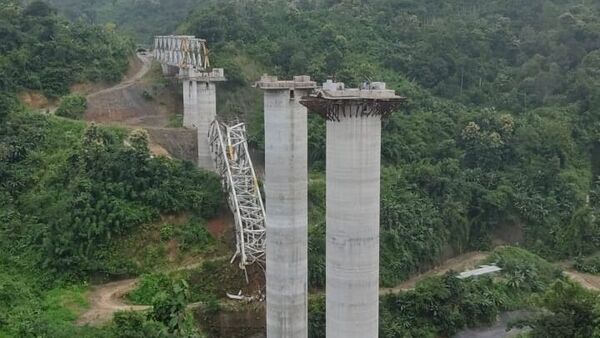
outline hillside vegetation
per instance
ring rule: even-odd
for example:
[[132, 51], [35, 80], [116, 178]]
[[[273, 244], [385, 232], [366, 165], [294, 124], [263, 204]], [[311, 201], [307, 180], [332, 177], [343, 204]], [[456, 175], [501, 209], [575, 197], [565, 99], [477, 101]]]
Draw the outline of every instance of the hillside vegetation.
[[[390, 87], [409, 98], [408, 105], [384, 124], [381, 222], [382, 284], [393, 285], [425, 265], [434, 263], [443, 252], [489, 248], [498, 233], [523, 232], [515, 240], [548, 258], [558, 258], [595, 252], [600, 244], [599, 209], [596, 179], [599, 173], [600, 67], [600, 5], [591, 2], [538, 0], [530, 1], [373, 1], [209, 1], [201, 6], [180, 26], [179, 32], [207, 38], [213, 49], [212, 62], [227, 69], [231, 90], [250, 84], [253, 79], [243, 77], [248, 63], [238, 61], [252, 59], [273, 73], [282, 76], [306, 73], [320, 81], [330, 77], [355, 85], [369, 79], [386, 81]], [[321, 172], [325, 161], [323, 122], [311, 116], [309, 141], [311, 166], [317, 172]], [[260, 122], [252, 113], [260, 113], [260, 107], [252, 107], [247, 119], [252, 123]], [[250, 127], [259, 148], [261, 127]], [[322, 227], [323, 218], [313, 220], [313, 226]], [[312, 231], [311, 236], [322, 236], [325, 231]]]
[[75, 21], [79, 20], [90, 23], [115, 26], [121, 31], [133, 36], [140, 44], [151, 44], [154, 35], [168, 35], [173, 33], [179, 24], [202, 1], [194, 0], [171, 0], [165, 1], [145, 0], [50, 0], [48, 1], [68, 18]]
[[38, 90], [49, 97], [58, 97], [68, 94], [70, 86], [75, 83], [88, 81], [97, 82], [114, 82], [119, 80], [128, 67], [127, 57], [133, 47], [131, 40], [103, 27], [89, 25], [79, 22], [70, 22], [57, 15], [55, 10], [42, 1], [35, 1], [25, 8], [21, 8], [12, 0], [0, 0], [0, 115], [15, 106], [14, 93], [23, 90]]
[[[205, 220], [215, 216], [222, 202], [221, 187], [216, 175], [199, 170], [191, 163], [152, 156], [148, 148], [148, 137], [144, 131], [91, 125], [70, 119], [27, 112], [14, 98], [19, 90], [40, 90], [50, 97], [68, 93], [71, 84], [82, 81], [118, 81], [127, 69], [127, 58], [133, 53], [130, 40], [102, 27], [66, 21], [44, 2], [35, 1], [23, 9], [11, 1], [1, 0], [0, 7], [0, 43], [0, 96], [3, 104], [0, 108], [0, 275], [0, 337], [132, 337], [125, 326], [137, 323], [143, 326], [135, 330], [144, 336], [169, 337], [175, 335], [193, 337], [198, 336], [186, 311], [187, 283], [172, 283], [152, 301], [154, 308], [147, 316], [121, 315], [115, 323], [105, 328], [74, 327], [73, 321], [88, 306], [84, 295], [89, 281], [128, 276], [158, 269], [167, 259], [166, 242], [176, 243], [170, 254], [200, 251], [215, 245], [204, 227]], [[85, 97], [67, 96], [57, 114], [79, 119], [85, 106]], [[169, 215], [189, 215], [191, 219], [187, 224], [168, 224]], [[162, 240], [153, 241], [154, 232], [159, 232]]]
[[[490, 324], [501, 311], [529, 308], [534, 314], [521, 324], [531, 327], [530, 337], [600, 337], [598, 295], [569, 282], [547, 261], [593, 255], [600, 247], [600, 3], [575, 0], [401, 0], [251, 0], [166, 1], [52, 0], [53, 4], [74, 21], [70, 23], [42, 1], [27, 1], [24, 8], [9, 0], [0, 0], [0, 285], [0, 337], [199, 337], [185, 308], [188, 301], [207, 301], [212, 316], [220, 311], [221, 283], [240, 290], [239, 279], [229, 281], [231, 266], [225, 258], [214, 259], [189, 272], [164, 273], [157, 268], [165, 261], [167, 241], [176, 241], [182, 250], [203, 250], [214, 242], [202, 227], [223, 202], [217, 177], [187, 163], [150, 156], [146, 133], [118, 128], [94, 126], [64, 118], [25, 112], [15, 98], [20, 90], [38, 90], [50, 97], [63, 97], [75, 82], [120, 80], [134, 45], [122, 32], [134, 33], [138, 42], [147, 43], [153, 34], [190, 33], [209, 40], [212, 64], [225, 68], [229, 81], [219, 89], [220, 115], [242, 117], [249, 125], [251, 146], [260, 150], [264, 141], [260, 91], [248, 88], [265, 71], [283, 77], [307, 73], [320, 82], [331, 77], [353, 86], [368, 80], [384, 81], [410, 101], [383, 125], [381, 197], [381, 285], [393, 286], [450, 255], [475, 249], [486, 250], [505, 242], [517, 244], [535, 253], [512, 247], [496, 249], [489, 260], [504, 269], [497, 278], [461, 281], [450, 274], [425, 280], [413, 290], [381, 297], [381, 337], [447, 337], [466, 327]], [[311, 337], [324, 337], [325, 211], [325, 124], [318, 116], [309, 117], [310, 202], [309, 265]], [[85, 308], [86, 281], [135, 275], [146, 273], [129, 300], [155, 305], [147, 314], [119, 313], [111, 324], [103, 328], [75, 327], [72, 322]], [[59, 114], [72, 118], [80, 118], [84, 100], [68, 95]], [[186, 225], [164, 224], [165, 215], [190, 214], [192, 218]], [[597, 264], [593, 259], [577, 260], [578, 269], [592, 272]]]

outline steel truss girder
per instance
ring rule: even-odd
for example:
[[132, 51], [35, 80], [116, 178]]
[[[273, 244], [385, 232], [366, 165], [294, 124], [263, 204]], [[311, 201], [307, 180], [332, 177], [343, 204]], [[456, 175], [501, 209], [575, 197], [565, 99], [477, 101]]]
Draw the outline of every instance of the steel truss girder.
[[220, 176], [223, 187], [226, 192], [229, 206], [234, 215], [236, 232], [236, 252], [232, 258], [232, 262], [239, 257], [239, 265], [243, 270], [249, 264], [257, 263], [263, 266], [265, 261], [265, 239], [266, 235], [265, 226], [265, 209], [255, 173], [248, 149], [245, 125], [241, 123], [229, 126], [215, 120], [211, 125], [209, 136], [209, 141], [213, 158], [217, 171]]
[[205, 40], [196, 38], [192, 36], [155, 36], [154, 47], [154, 57], [159, 63], [177, 67], [184, 69], [190, 69], [205, 70], [210, 68], [207, 45]]

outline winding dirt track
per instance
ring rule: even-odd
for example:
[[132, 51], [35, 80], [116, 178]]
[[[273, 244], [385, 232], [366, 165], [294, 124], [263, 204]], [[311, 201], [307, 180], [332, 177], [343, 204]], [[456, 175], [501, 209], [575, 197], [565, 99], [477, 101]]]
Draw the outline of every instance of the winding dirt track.
[[[146, 311], [152, 306], [142, 305], [129, 305], [124, 302], [123, 297], [128, 293], [136, 288], [139, 279], [129, 279], [109, 283], [92, 287], [88, 297], [90, 308], [77, 319], [76, 325], [101, 325], [111, 320], [115, 312], [122, 311]], [[475, 267], [490, 255], [486, 252], [469, 252], [451, 259], [436, 268], [414, 277], [393, 288], [381, 288], [380, 294], [396, 293], [414, 288], [417, 282], [431, 276], [441, 275], [451, 270], [462, 271]], [[142, 61], [142, 66], [137, 73], [117, 85], [89, 94], [87, 98], [93, 98], [97, 96], [124, 90], [139, 82], [151, 69], [151, 58], [138, 54], [138, 58]], [[588, 289], [600, 290], [600, 276], [589, 275], [569, 269], [564, 274]], [[201, 261], [182, 267], [176, 270], [192, 269], [201, 266]], [[198, 307], [200, 303], [189, 304], [190, 308]]]
[[[82, 314], [75, 323], [79, 326], [86, 325], [96, 326], [104, 324], [110, 321], [115, 313], [121, 311], [143, 311], [148, 310], [152, 307], [148, 305], [132, 305], [125, 303], [124, 298], [126, 294], [134, 290], [139, 282], [139, 278], [135, 278], [94, 286], [87, 297], [90, 306], [87, 311]], [[201, 259], [167, 272], [174, 272], [188, 270], [192, 270], [200, 267], [206, 261]], [[187, 308], [197, 308], [202, 303], [190, 303]], [[216, 259], [221, 259], [224, 257], [217, 257]]]
[[442, 264], [424, 273], [415, 276], [393, 288], [380, 288], [380, 295], [383, 295], [391, 293], [397, 293], [414, 288], [417, 283], [418, 282], [428, 277], [442, 275], [452, 270], [454, 271], [461, 272], [475, 267], [488, 257], [490, 253], [475, 251], [460, 255], [446, 261]]
[[[127, 280], [119, 281], [93, 287], [88, 297], [90, 308], [80, 316], [76, 323], [79, 325], [101, 325], [111, 320], [114, 313], [121, 311], [144, 311], [150, 309], [150, 306], [130, 305], [124, 302], [123, 297], [129, 292], [135, 289], [138, 279], [129, 279]], [[393, 288], [384, 288], [380, 289], [380, 294], [383, 295], [393, 293], [397, 293], [415, 288], [416, 283], [428, 277], [442, 275], [451, 270], [458, 271], [462, 271], [476, 267], [490, 255], [486, 252], [469, 252], [451, 259], [437, 267], [422, 274], [415, 276], [399, 285]], [[600, 290], [600, 276], [591, 275], [571, 270], [567, 270], [565, 275], [589, 289], [597, 291]], [[203, 263], [197, 262], [179, 268], [173, 271], [187, 270], [199, 267]], [[198, 307], [200, 303], [189, 304], [190, 309]], [[557, 266], [562, 267], [559, 263]]]
[[596, 291], [600, 291], [600, 276], [583, 273], [570, 269], [568, 270], [564, 271], [564, 274], [574, 281], [578, 282], [582, 286], [587, 289]]
[[117, 91], [123, 90], [133, 85], [142, 79], [151, 69], [151, 65], [152, 61], [150, 57], [146, 55], [144, 55], [137, 53], [137, 58], [142, 62], [142, 66], [137, 73], [114, 86], [91, 93], [86, 96], [87, 99], [90, 99], [100, 95], [106, 94]]
[[88, 297], [90, 307], [86, 312], [82, 314], [76, 322], [77, 325], [92, 325], [92, 326], [104, 324], [112, 319], [114, 313], [121, 311], [143, 311], [149, 309], [151, 306], [131, 305], [124, 304], [123, 298], [127, 293], [135, 289], [138, 279], [129, 279], [96, 286], [94, 286]]

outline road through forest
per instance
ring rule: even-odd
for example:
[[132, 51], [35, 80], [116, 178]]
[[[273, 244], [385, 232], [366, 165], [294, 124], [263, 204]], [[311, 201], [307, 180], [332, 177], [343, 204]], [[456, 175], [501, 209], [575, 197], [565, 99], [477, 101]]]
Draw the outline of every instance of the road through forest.
[[[88, 295], [89, 308], [77, 320], [77, 325], [101, 325], [111, 320], [114, 313], [118, 311], [144, 311], [151, 307], [146, 305], [133, 305], [125, 303], [124, 296], [135, 288], [140, 279], [129, 279], [120, 281], [116, 281], [101, 285], [93, 286]], [[379, 294], [397, 293], [414, 288], [417, 282], [431, 276], [441, 275], [451, 270], [462, 271], [475, 267], [488, 257], [489, 253], [476, 251], [463, 254], [448, 260], [442, 264], [424, 273], [415, 276], [393, 288], [382, 288]], [[92, 99], [102, 95], [115, 94], [125, 91], [141, 81], [151, 70], [152, 60], [149, 56], [138, 54], [137, 56], [142, 63], [141, 67], [134, 75], [124, 79], [120, 84], [88, 94], [87, 98]], [[585, 287], [594, 290], [600, 290], [600, 276], [585, 274], [567, 268], [565, 274]], [[198, 266], [202, 263], [196, 262], [194, 264], [186, 266], [179, 269], [191, 269]], [[121, 123], [125, 122], [118, 119], [114, 122]], [[199, 304], [191, 304], [192, 308]], [[566, 268], [563, 264], [560, 268]]]
[[123, 81], [111, 87], [90, 93], [85, 97], [89, 100], [100, 95], [112, 93], [117, 91], [121, 91], [135, 84], [148, 74], [149, 71], [151, 70], [152, 60], [150, 56], [139, 53], [137, 53], [136, 56], [142, 63], [140, 68], [134, 75], [124, 79]]

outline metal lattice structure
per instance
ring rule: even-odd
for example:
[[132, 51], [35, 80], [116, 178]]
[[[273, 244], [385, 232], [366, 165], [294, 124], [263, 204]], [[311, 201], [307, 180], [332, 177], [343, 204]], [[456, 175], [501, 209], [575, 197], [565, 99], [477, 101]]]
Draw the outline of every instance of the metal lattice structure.
[[215, 120], [211, 125], [209, 136], [209, 141], [213, 158], [224, 189], [228, 195], [227, 197], [229, 206], [234, 215], [236, 231], [236, 252], [232, 258], [231, 263], [238, 257], [240, 258], [239, 266], [244, 270], [247, 265], [258, 263], [262, 266], [265, 261], [265, 211], [258, 183], [248, 149], [245, 125], [241, 123], [229, 126]]
[[196, 38], [193, 36], [178, 36], [173, 35], [169, 36], [155, 36], [154, 49], [154, 56], [156, 60], [162, 64], [178, 67], [184, 69], [206, 70], [210, 68], [206, 40]]

